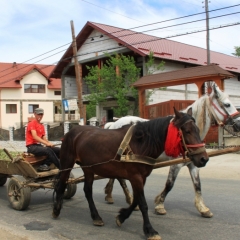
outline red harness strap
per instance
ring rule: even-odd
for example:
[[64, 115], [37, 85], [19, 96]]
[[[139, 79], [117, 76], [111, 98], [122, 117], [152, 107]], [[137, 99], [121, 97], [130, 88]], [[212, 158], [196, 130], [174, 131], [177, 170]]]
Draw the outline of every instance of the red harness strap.
[[[178, 157], [181, 153], [184, 158], [185, 158], [185, 153], [189, 152], [188, 153], [189, 155], [193, 155], [198, 154], [204, 151], [205, 151], [205, 145], [204, 143], [194, 144], [186, 144], [184, 138], [183, 138], [181, 129], [177, 129], [173, 123], [174, 122], [171, 122], [168, 127], [168, 131], [166, 140], [165, 145], [165, 151], [166, 155], [173, 157]], [[197, 150], [193, 151], [187, 148], [200, 148]], [[185, 147], [185, 151], [184, 149]]]
[[174, 157], [176, 157], [180, 155], [180, 153], [184, 154], [184, 151], [182, 147], [181, 140], [181, 132], [176, 128], [172, 122], [171, 122], [168, 127], [167, 138], [166, 137], [165, 147], [165, 151], [166, 155]]

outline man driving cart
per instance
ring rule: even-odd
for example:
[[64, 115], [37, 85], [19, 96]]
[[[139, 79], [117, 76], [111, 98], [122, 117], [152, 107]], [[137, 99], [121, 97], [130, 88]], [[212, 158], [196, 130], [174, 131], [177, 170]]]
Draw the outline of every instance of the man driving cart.
[[50, 170], [50, 166], [52, 163], [58, 168], [60, 168], [60, 163], [59, 159], [60, 155], [60, 149], [59, 147], [55, 147], [54, 144], [47, 140], [44, 127], [41, 122], [42, 119], [44, 114], [44, 110], [41, 108], [36, 108], [34, 111], [34, 115], [35, 119], [32, 121], [28, 123], [26, 133], [26, 142], [27, 152], [33, 154], [37, 157], [42, 156], [46, 156], [46, 158], [43, 163], [43, 164], [39, 166], [38, 171], [46, 171]]

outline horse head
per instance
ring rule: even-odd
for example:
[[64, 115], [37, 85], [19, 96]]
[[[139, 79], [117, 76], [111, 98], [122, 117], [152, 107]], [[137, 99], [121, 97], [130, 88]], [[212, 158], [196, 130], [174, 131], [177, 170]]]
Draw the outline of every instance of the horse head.
[[216, 117], [225, 125], [232, 125], [233, 128], [235, 132], [239, 132], [240, 130], [240, 114], [232, 103], [229, 99], [227, 94], [221, 91], [218, 86], [215, 83], [213, 86], [213, 90], [209, 97], [210, 98], [211, 106], [215, 113], [215, 119]]
[[197, 167], [204, 167], [208, 161], [209, 159], [208, 155], [204, 146], [205, 146], [200, 137], [199, 130], [192, 115], [192, 108], [188, 108], [187, 115], [186, 113], [178, 112], [174, 107], [175, 117], [172, 123], [180, 130], [180, 134], [182, 139], [183, 150], [186, 152], [182, 155], [186, 154]]

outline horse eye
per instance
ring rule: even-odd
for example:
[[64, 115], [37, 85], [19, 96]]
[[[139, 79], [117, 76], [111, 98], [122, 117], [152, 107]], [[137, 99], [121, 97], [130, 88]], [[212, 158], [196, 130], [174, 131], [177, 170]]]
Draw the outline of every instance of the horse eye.
[[230, 107], [230, 104], [229, 103], [225, 103], [224, 106], [226, 107]]

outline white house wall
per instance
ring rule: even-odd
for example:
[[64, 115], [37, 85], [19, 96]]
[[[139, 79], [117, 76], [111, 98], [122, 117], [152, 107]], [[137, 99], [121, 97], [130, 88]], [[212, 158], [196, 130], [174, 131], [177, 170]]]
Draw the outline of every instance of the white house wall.
[[[107, 52], [110, 53], [116, 52], [127, 48], [125, 47], [120, 47], [116, 41], [101, 33], [95, 30], [94, 30], [87, 39], [78, 51], [77, 53], [78, 57], [78, 61], [82, 62], [82, 61], [100, 56], [105, 56], [103, 55]], [[100, 35], [103, 35], [102, 39], [101, 37], [100, 39]], [[91, 41], [92, 37], [95, 40]]]
[[[154, 91], [149, 98], [149, 105], [167, 101], [172, 100], [196, 100], [198, 97], [198, 89], [196, 85], [197, 84], [188, 84], [186, 85], [169, 86], [160, 90], [156, 89], [154, 89]], [[173, 71], [186, 68], [185, 67], [185, 65], [181, 63], [178, 63], [170, 61], [165, 61], [165, 63], [163, 68], [164, 69], [155, 71], [154, 74], [166, 72]], [[155, 64], [158, 65], [161, 61], [162, 60], [156, 59], [155, 60]], [[150, 70], [154, 70], [153, 66]]]
[[63, 84], [62, 89], [63, 87], [65, 92], [63, 98], [66, 99], [76, 99], [78, 98], [77, 91], [76, 79], [75, 77], [71, 77], [65, 76], [63, 83], [64, 85]]
[[238, 81], [236, 77], [234, 78], [232, 78], [224, 81], [224, 85], [225, 91], [229, 96], [230, 99], [235, 106], [240, 106], [240, 81]]
[[[44, 76], [35, 70], [25, 76], [20, 82], [23, 88], [15, 88], [1, 89], [1, 100], [0, 104], [1, 124], [1, 128], [5, 129], [9, 129], [9, 127], [13, 127], [17, 130], [20, 126], [21, 120], [21, 109], [22, 111], [22, 120], [24, 124], [28, 122], [28, 118], [34, 115], [28, 113], [28, 108], [29, 104], [38, 104], [40, 108], [44, 108], [45, 112], [42, 122], [49, 122], [49, 123], [54, 121], [54, 101], [58, 100], [58, 101], [62, 100], [60, 95], [54, 95], [54, 90], [47, 88], [48, 82]], [[45, 84], [45, 93], [24, 93], [24, 84]], [[17, 113], [6, 113], [6, 104], [17, 104]]]

